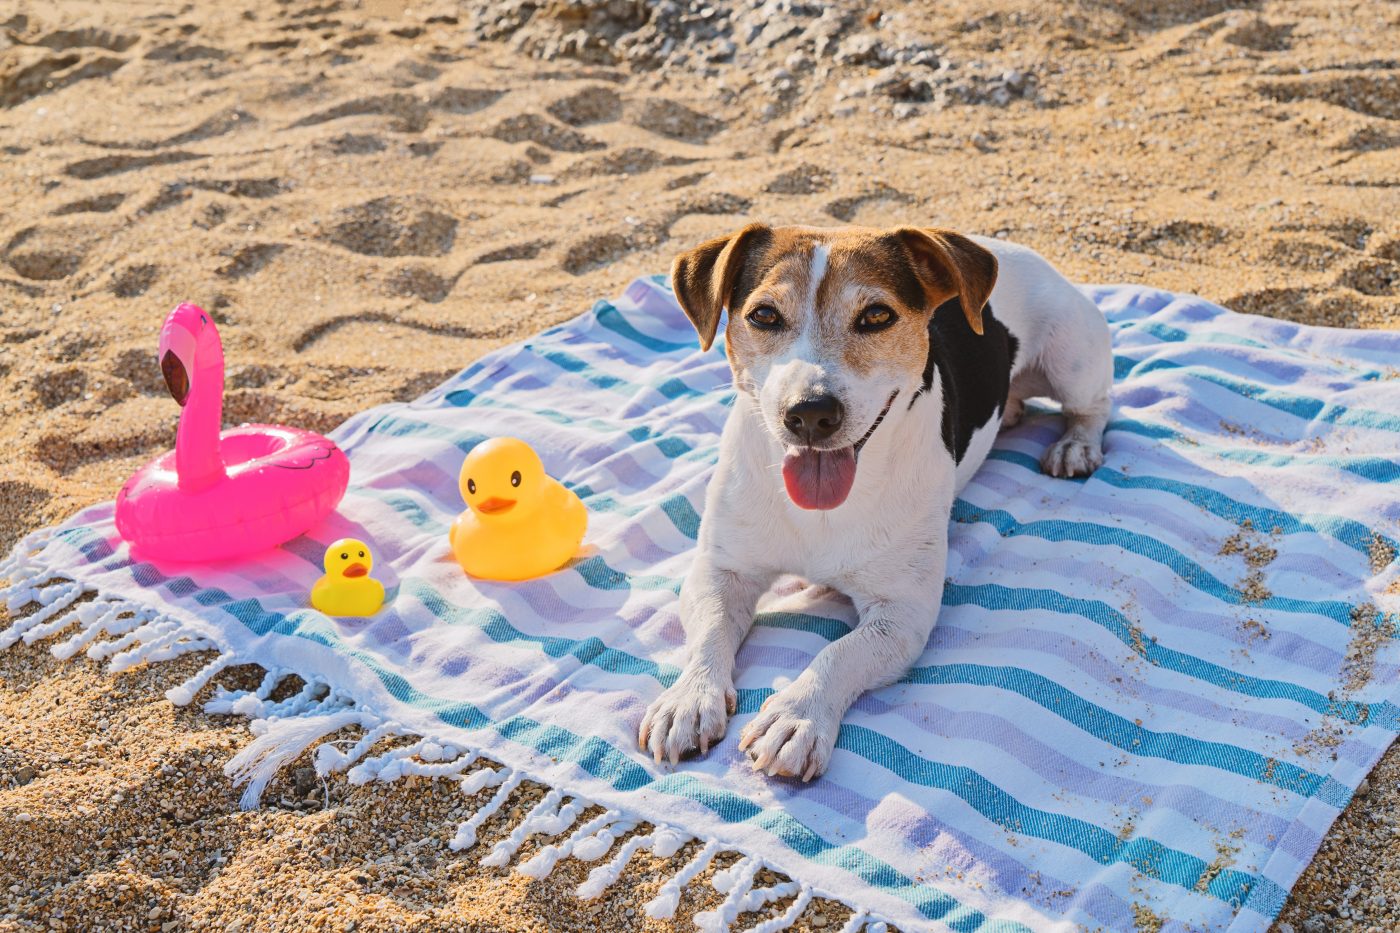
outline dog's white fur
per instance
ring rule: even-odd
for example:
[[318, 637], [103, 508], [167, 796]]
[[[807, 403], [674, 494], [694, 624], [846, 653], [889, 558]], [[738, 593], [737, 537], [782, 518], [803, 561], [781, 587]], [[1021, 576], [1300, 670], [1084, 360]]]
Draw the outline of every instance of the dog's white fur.
[[[814, 334], [818, 288], [827, 274], [827, 248], [819, 241], [810, 248], [803, 328], [781, 354], [744, 362], [746, 378], [723, 431], [716, 477], [708, 491], [696, 558], [680, 595], [689, 656], [679, 677], [648, 709], [639, 732], [639, 743], [660, 762], [696, 750], [702, 754], [722, 737], [735, 702], [735, 656], [752, 624], [757, 601], [780, 574], [791, 573], [846, 593], [860, 615], [855, 630], [824, 648], [801, 675], [770, 698], [740, 736], [758, 771], [809, 780], [827, 770], [844, 712], [864, 692], [899, 679], [923, 650], [937, 618], [944, 583], [949, 517], [954, 497], [982, 463], [1000, 426], [1018, 421], [1025, 398], [1048, 396], [1062, 403], [1067, 431], [1042, 457], [1044, 471], [1057, 476], [1089, 473], [1102, 462], [1101, 439], [1109, 414], [1110, 334], [1098, 309], [1037, 253], [996, 239], [969, 238], [995, 255], [999, 266], [989, 301], [994, 313], [1018, 341], [1006, 409], [976, 431], [960, 464], [956, 464], [939, 433], [943, 403], [939, 379], [932, 379], [930, 398], [910, 407], [920, 374], [902, 367], [875, 367], [859, 375]], [[900, 395], [860, 453], [854, 487], [840, 508], [805, 512], [790, 501], [777, 468], [790, 441], [783, 438], [782, 401], [812, 390], [837, 393], [847, 408], [840, 439], [848, 445], [868, 429], [893, 391]], [[859, 309], [865, 285], [855, 282], [828, 289], [828, 305]], [[732, 334], [740, 309], [730, 308]]]

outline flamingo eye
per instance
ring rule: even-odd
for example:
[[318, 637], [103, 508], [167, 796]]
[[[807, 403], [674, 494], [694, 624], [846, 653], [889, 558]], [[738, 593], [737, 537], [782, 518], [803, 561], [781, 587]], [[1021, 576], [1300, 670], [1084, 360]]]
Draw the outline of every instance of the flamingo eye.
[[474, 495], [477, 491], [476, 486], [474, 479], [469, 478], [467, 482], [467, 487], [470, 494]]
[[513, 471], [511, 475], [510, 482], [513, 487], [519, 487], [521, 483], [522, 479], [521, 473], [518, 471]]
[[346, 552], [342, 552], [340, 556], [342, 560], [348, 560], [350, 555]]

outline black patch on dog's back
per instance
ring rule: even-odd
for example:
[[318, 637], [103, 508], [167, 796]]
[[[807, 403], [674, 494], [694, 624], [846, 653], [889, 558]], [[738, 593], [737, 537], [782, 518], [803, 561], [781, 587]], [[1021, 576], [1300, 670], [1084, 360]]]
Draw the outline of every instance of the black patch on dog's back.
[[923, 386], [916, 398], [930, 390], [935, 369], [943, 392], [942, 435], [946, 447], [956, 463], [961, 463], [974, 432], [993, 418], [999, 418], [1006, 405], [1012, 368], [1019, 342], [994, 315], [990, 302], [983, 308], [982, 317], [984, 333], [979, 336], [973, 331], [962, 310], [959, 298], [955, 296], [935, 309], [929, 320], [929, 354], [923, 375]]

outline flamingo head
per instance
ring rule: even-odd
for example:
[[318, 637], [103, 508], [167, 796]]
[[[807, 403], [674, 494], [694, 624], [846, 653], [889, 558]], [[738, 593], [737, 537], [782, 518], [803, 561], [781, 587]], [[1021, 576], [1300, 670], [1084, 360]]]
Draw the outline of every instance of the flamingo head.
[[190, 393], [197, 360], [203, 348], [211, 343], [217, 347], [219, 340], [212, 316], [193, 303], [182, 303], [171, 312], [164, 323], [159, 339], [158, 356], [163, 376], [173, 398], [183, 407], [186, 403]]

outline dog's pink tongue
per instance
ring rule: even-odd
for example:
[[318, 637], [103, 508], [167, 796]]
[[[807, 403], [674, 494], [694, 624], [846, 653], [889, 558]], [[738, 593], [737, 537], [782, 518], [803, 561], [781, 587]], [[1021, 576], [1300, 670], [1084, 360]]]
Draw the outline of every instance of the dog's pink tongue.
[[829, 510], [840, 506], [847, 498], [854, 482], [856, 470], [856, 457], [852, 446], [836, 450], [821, 450], [805, 449], [788, 452], [783, 459], [782, 468], [786, 489], [792, 501], [801, 508], [811, 510]]

